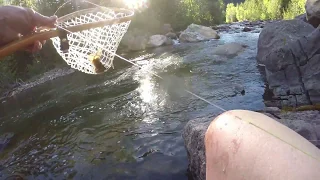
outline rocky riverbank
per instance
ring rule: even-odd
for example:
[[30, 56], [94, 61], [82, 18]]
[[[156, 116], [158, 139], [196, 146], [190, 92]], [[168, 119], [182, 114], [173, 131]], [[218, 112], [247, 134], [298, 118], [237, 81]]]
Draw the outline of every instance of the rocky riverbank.
[[[299, 16], [292, 20], [280, 20], [266, 23], [261, 26], [262, 30], [259, 37], [257, 48], [257, 64], [263, 67], [267, 85], [271, 92], [271, 99], [265, 102], [267, 109], [258, 111], [276, 120], [290, 128], [308, 140], [316, 146], [320, 148], [320, 117], [318, 104], [320, 103], [320, 95], [319, 76], [320, 72], [319, 59], [319, 41], [320, 32], [319, 28], [315, 28], [320, 24], [320, 17], [318, 17], [320, 9], [314, 5], [311, 1], [307, 1], [307, 13]], [[215, 116], [210, 117], [195, 119], [188, 122], [183, 131], [183, 136], [189, 159], [189, 168], [194, 180], [205, 180], [205, 156], [204, 139], [205, 133], [210, 123]], [[223, 25], [219, 27], [225, 31], [232, 29], [231, 25], [227, 26]], [[297, 111], [284, 111], [282, 110], [299, 110]], [[308, 15], [309, 22], [306, 20]]]

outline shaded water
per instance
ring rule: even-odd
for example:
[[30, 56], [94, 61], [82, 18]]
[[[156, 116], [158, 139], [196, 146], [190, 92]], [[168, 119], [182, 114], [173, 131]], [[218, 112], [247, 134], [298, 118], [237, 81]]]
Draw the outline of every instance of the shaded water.
[[[142, 54], [146, 56], [133, 55], [135, 62], [141, 65], [141, 69], [126, 64], [98, 77], [77, 72], [50, 83], [46, 84], [25, 96], [24, 100], [13, 106], [10, 102], [3, 102], [0, 107], [4, 113], [0, 115], [0, 136], [8, 139], [7, 144], [0, 149], [0, 180], [13, 174], [32, 179], [63, 179], [67, 178], [82, 179], [187, 179], [187, 156], [181, 135], [184, 125], [190, 120], [197, 117], [210, 115], [221, 112], [214, 107], [184, 92], [185, 88], [226, 109], [243, 109], [258, 110], [264, 107], [262, 96], [264, 92], [264, 82], [258, 70], [255, 58], [256, 52], [256, 45], [259, 34], [255, 33], [237, 33], [233, 34], [222, 34], [220, 40], [188, 44], [181, 44], [171, 47], [161, 47]], [[235, 58], [224, 58], [213, 54], [214, 47], [229, 42], [240, 42], [249, 46], [245, 51]], [[235, 84], [242, 84], [246, 91], [245, 95], [235, 93], [233, 89]], [[148, 71], [157, 73], [164, 78], [161, 80], [151, 75]]]

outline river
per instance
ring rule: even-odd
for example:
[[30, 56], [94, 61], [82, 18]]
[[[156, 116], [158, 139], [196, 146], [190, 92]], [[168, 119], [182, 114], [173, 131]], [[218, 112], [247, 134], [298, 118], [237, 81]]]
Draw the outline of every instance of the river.
[[[221, 39], [206, 42], [179, 44], [172, 46], [162, 47], [130, 55], [131, 59], [143, 67], [140, 68], [123, 63], [103, 75], [95, 76], [77, 72], [41, 86], [36, 91], [32, 91], [13, 105], [5, 101], [1, 105], [4, 113], [0, 115], [0, 137], [7, 137], [7, 142], [0, 153], [0, 180], [12, 175], [19, 175], [28, 179], [135, 179], [144, 180], [149, 179], [158, 180], [167, 179], [184, 180], [188, 179], [187, 167], [188, 161], [181, 134], [184, 126], [190, 119], [221, 113], [219, 109], [187, 93], [184, 89], [191, 91], [227, 110], [232, 109], [242, 109], [259, 110], [264, 108], [263, 97], [265, 84], [262, 76], [259, 71], [255, 58], [259, 33], [243, 32], [221, 34]], [[222, 57], [213, 54], [214, 47], [228, 42], [238, 42], [248, 45], [244, 52], [233, 58]], [[242, 85], [247, 92], [243, 95], [234, 92], [235, 83]], [[152, 73], [158, 73], [163, 79], [156, 78]], [[118, 58], [114, 61], [123, 61]]]

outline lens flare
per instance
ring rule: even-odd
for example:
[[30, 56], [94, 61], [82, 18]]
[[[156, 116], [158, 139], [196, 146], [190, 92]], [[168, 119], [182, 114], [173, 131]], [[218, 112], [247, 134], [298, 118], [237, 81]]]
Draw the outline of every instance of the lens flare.
[[147, 8], [147, 0], [123, 0], [125, 4], [128, 8], [135, 9]]

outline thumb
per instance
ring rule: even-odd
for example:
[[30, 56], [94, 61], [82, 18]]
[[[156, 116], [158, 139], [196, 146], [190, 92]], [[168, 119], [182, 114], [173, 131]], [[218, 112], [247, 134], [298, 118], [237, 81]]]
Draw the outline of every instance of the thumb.
[[42, 26], [51, 27], [55, 27], [54, 23], [55, 24], [57, 20], [57, 16], [53, 16], [49, 17], [42, 15], [41, 14], [37, 12], [32, 10], [31, 14], [31, 18], [32, 16], [34, 26]]

